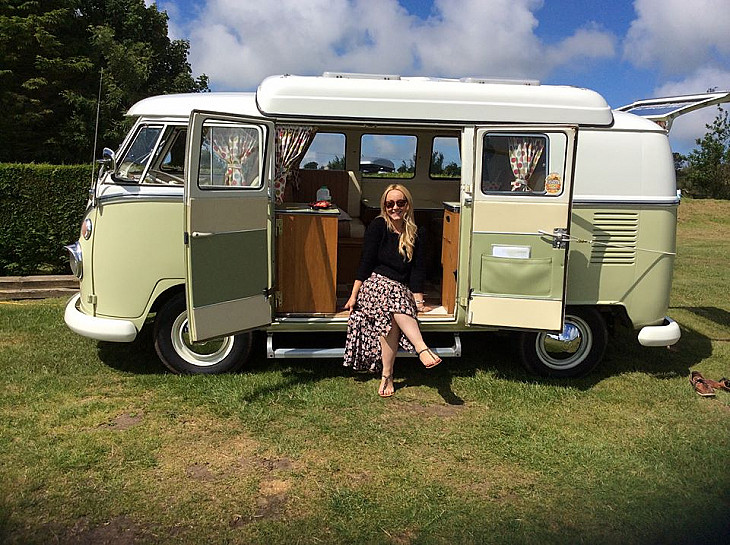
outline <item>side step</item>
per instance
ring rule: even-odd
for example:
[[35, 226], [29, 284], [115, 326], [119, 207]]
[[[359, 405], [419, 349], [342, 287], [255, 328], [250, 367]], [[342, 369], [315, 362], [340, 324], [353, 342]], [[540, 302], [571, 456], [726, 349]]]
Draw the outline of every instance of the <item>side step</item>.
[[[274, 348], [274, 333], [267, 333], [267, 358], [273, 359], [286, 358], [308, 358], [339, 359], [344, 357], [344, 347], [328, 348]], [[431, 347], [432, 351], [440, 357], [460, 357], [462, 352], [461, 340], [458, 333], [454, 333], [454, 344], [450, 347]], [[415, 357], [416, 353], [409, 353], [400, 351], [398, 356], [404, 356]]]

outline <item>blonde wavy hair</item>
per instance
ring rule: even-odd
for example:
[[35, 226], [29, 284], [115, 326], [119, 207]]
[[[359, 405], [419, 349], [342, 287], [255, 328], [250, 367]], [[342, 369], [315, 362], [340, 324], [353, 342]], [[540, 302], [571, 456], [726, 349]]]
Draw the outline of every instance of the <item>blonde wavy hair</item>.
[[410, 262], [413, 257], [413, 253], [415, 242], [417, 235], [417, 227], [414, 220], [413, 199], [409, 190], [404, 186], [400, 184], [390, 184], [384, 191], [380, 200], [380, 216], [383, 217], [390, 232], [397, 232], [394, 224], [387, 213], [385, 205], [388, 193], [395, 190], [402, 192], [408, 203], [403, 214], [404, 223], [404, 227], [399, 237], [399, 253]]

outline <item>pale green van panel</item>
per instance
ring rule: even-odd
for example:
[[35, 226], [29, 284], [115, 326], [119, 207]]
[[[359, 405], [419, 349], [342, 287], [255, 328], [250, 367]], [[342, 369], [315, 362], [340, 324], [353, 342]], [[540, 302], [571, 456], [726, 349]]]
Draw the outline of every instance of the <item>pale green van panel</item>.
[[94, 290], [97, 296], [96, 316], [144, 320], [153, 300], [152, 296], [166, 285], [184, 284], [183, 202], [179, 197], [167, 200], [159, 199], [121, 199], [100, 205], [97, 214], [93, 261], [94, 275]]
[[[617, 206], [603, 207], [582, 205], [573, 207], [571, 234], [574, 239], [571, 243], [568, 270], [567, 305], [623, 305], [635, 328], [661, 323], [668, 310], [676, 241], [676, 205]], [[608, 241], [611, 246], [585, 242], [593, 240], [597, 242]]]

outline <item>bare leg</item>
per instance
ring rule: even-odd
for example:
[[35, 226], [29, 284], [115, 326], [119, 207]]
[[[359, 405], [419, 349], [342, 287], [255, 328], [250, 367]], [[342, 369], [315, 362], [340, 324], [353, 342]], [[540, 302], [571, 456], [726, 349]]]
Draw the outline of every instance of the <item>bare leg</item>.
[[398, 348], [398, 341], [400, 334], [400, 330], [398, 326], [394, 321], [388, 335], [380, 337], [381, 351], [381, 356], [383, 365], [382, 378], [378, 393], [382, 396], [387, 397], [391, 396], [394, 392], [393, 374], [394, 364]]
[[433, 366], [441, 362], [441, 359], [430, 351], [423, 339], [416, 319], [409, 315], [398, 313], [394, 315], [393, 320], [413, 345], [422, 363], [428, 367]]

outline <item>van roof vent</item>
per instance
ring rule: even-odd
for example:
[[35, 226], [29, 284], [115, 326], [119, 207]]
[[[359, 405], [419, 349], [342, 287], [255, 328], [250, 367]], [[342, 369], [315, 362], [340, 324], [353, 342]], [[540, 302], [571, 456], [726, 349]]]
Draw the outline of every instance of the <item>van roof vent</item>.
[[391, 74], [373, 74], [357, 73], [335, 72], [324, 72], [322, 76], [326, 78], [345, 79], [363, 79], [386, 80], [400, 80], [402, 76]]
[[461, 78], [459, 81], [466, 83], [493, 84], [520, 85], [537, 86], [541, 85], [539, 80], [526, 79], [522, 80], [518, 79], [485, 78], [473, 77], [467, 77], [465, 78]]

